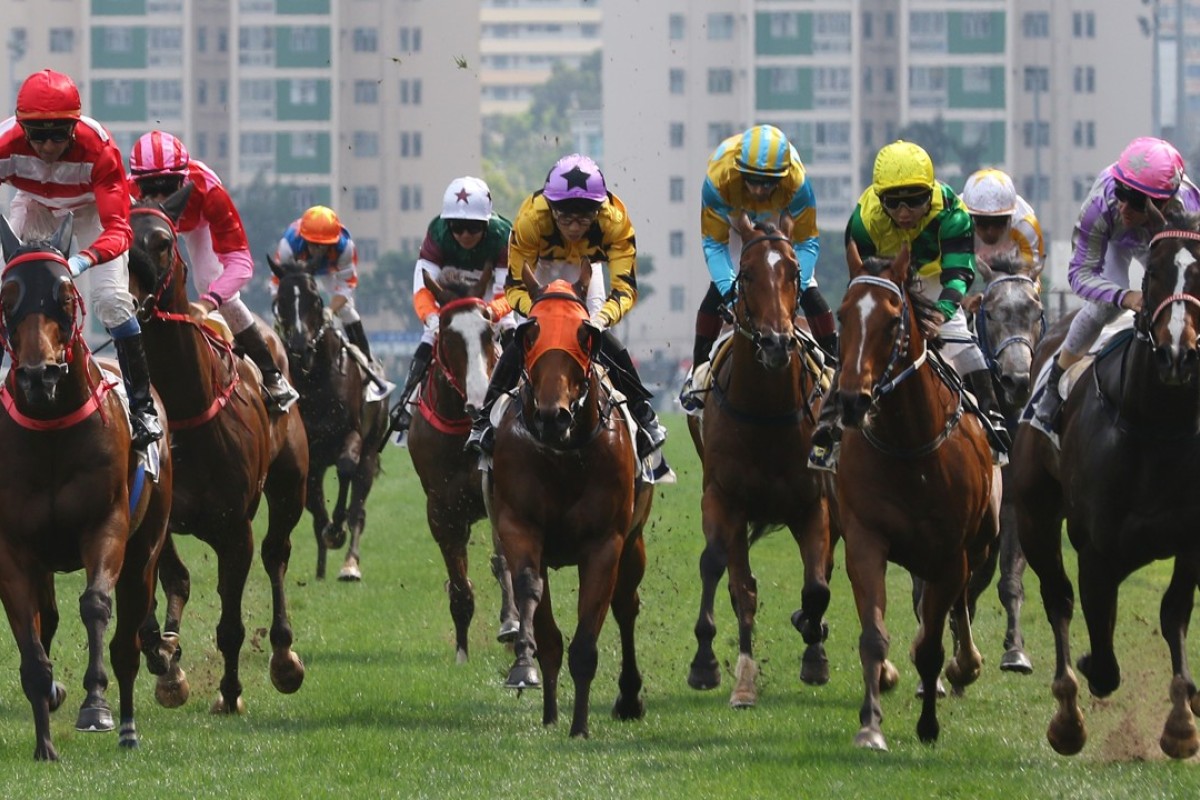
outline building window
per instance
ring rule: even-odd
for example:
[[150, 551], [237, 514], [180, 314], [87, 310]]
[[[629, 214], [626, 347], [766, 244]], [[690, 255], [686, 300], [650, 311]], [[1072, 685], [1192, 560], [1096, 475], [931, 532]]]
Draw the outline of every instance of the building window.
[[1095, 38], [1095, 16], [1094, 12], [1074, 12], [1072, 16], [1073, 32], [1074, 38], [1084, 38], [1091, 39]]
[[353, 49], [356, 52], [376, 52], [378, 48], [378, 41], [377, 30], [373, 28], [355, 28], [352, 35]]
[[353, 206], [356, 211], [367, 211], [376, 210], [379, 205], [378, 188], [374, 186], [362, 186], [354, 188], [353, 195]]
[[208, 100], [208, 82], [205, 80], [197, 80], [197, 86], [196, 97], [198, 105], [203, 106], [207, 104]]
[[682, 148], [684, 145], [684, 123], [674, 122], [669, 124], [669, 145], [673, 148]]
[[715, 148], [736, 132], [733, 123], [725, 122], [708, 123], [707, 130], [707, 146], [711, 148]]
[[1032, 121], [1024, 123], [1022, 128], [1024, 146], [1028, 148], [1049, 146], [1050, 142], [1050, 126], [1048, 122], [1041, 122], [1037, 123], [1035, 136], [1035, 125]]
[[378, 133], [369, 131], [355, 131], [353, 135], [353, 140], [352, 151], [354, 156], [359, 158], [376, 157], [379, 155], [379, 138]]
[[369, 263], [373, 263], [379, 261], [379, 240], [375, 238], [355, 238], [355, 248], [360, 260]]
[[685, 91], [685, 70], [677, 68], [673, 68], [669, 70], [669, 92], [674, 95], [682, 95]]
[[219, 28], [217, 31], [217, 52], [224, 53], [228, 51], [228, 31], [224, 28]]
[[1095, 92], [1095, 71], [1094, 67], [1088, 66], [1077, 66], [1074, 71], [1074, 91], [1078, 94], [1091, 94]]
[[669, 232], [669, 254], [673, 257], [682, 257], [684, 254], [684, 232], [678, 230]]
[[207, 40], [208, 28], [201, 26], [196, 29], [196, 36], [197, 50], [200, 54], [206, 52], [207, 48]]
[[671, 14], [669, 17], [669, 39], [673, 41], [678, 41], [683, 39], [685, 35], [685, 17], [681, 14]]
[[50, 52], [59, 53], [69, 53], [74, 51], [74, 30], [70, 28], [52, 28], [49, 32], [49, 48]]
[[732, 40], [734, 32], [734, 15], [727, 13], [715, 13], [707, 15], [707, 28], [709, 40]]
[[400, 188], [400, 196], [399, 205], [401, 211], [408, 211], [412, 210], [412, 187], [408, 185], [402, 185]]
[[733, 90], [733, 70], [728, 68], [715, 68], [708, 70], [708, 90], [709, 94], [731, 94]]
[[1049, 92], [1049, 69], [1044, 67], [1026, 67], [1024, 71], [1024, 87], [1026, 92]]
[[405, 79], [400, 81], [400, 105], [421, 105], [422, 99], [422, 83], [420, 79]]
[[290, 45], [293, 52], [300, 53], [316, 53], [320, 46], [318, 35], [318, 28], [314, 27], [293, 27], [290, 32]]
[[354, 104], [362, 104], [373, 105], [378, 103], [378, 93], [379, 81], [373, 80], [356, 80], [354, 83]]
[[672, 176], [669, 180], [669, 201], [673, 203], [679, 203], [684, 201], [684, 177]]
[[319, 100], [318, 81], [307, 79], [303, 80], [296, 79], [291, 81], [290, 92], [290, 101], [293, 106], [316, 106]]
[[419, 52], [421, 49], [421, 28], [415, 28], [403, 27], [399, 29], [399, 48], [402, 53]]
[[133, 29], [125, 27], [104, 27], [103, 32], [104, 50], [111, 53], [127, 53], [132, 51], [133, 47]]
[[1048, 12], [1030, 12], [1023, 15], [1021, 22], [1022, 35], [1027, 38], [1049, 38], [1050, 17]]
[[1083, 148], [1094, 149], [1096, 144], [1095, 135], [1095, 125], [1094, 121], [1077, 121], [1074, 126], [1073, 135], [1073, 140], [1074, 146]]
[[863, 12], [861, 16], [862, 30], [862, 35], [864, 40], [870, 40], [873, 36], [873, 14], [870, 12]]
[[419, 131], [406, 132], [400, 133], [400, 156], [403, 158], [419, 158], [422, 154], [422, 133]]
[[986, 39], [991, 37], [991, 13], [963, 13], [961, 17], [961, 29], [964, 39]]
[[670, 311], [675, 312], [682, 312], [686, 310], [685, 305], [686, 292], [683, 286], [677, 285], [672, 285], [669, 290], [669, 299]]

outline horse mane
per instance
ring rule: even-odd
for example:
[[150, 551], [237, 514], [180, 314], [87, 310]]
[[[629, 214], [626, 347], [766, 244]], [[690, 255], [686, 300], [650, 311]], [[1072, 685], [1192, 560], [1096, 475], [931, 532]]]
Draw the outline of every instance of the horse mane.
[[1009, 275], [1020, 275], [1029, 272], [1029, 266], [1025, 260], [1019, 257], [1006, 253], [987, 258], [987, 264], [993, 272]]
[[456, 276], [451, 278], [447, 278], [444, 282], [440, 283], [441, 287], [448, 293], [453, 295], [454, 299], [461, 299], [473, 296], [474, 283], [462, 277]]
[[753, 228], [768, 236], [776, 234], [779, 230], [776, 224], [770, 221], [760, 221], [754, 223]]
[[1179, 202], [1171, 202], [1166, 208], [1164, 214], [1167, 228], [1178, 230], [1195, 231], [1200, 230], [1200, 213], [1188, 212]]
[[[944, 316], [934, 301], [927, 298], [921, 293], [912, 291], [912, 286], [917, 277], [917, 270], [910, 270], [905, 287], [907, 295], [919, 322], [930, 322], [940, 327], [944, 320]], [[863, 259], [863, 267], [866, 274], [878, 277], [893, 264], [893, 259], [877, 256], [871, 256]], [[936, 349], [940, 347], [941, 339], [935, 339], [929, 344]]]

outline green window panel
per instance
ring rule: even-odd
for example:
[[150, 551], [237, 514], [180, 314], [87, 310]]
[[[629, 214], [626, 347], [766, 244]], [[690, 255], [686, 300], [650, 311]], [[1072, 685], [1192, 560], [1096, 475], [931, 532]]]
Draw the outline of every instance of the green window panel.
[[279, 68], [325, 68], [330, 66], [332, 60], [330, 26], [276, 26], [274, 39], [276, 60], [275, 66]]
[[[998, 120], [986, 123], [986, 129], [983, 139], [985, 147], [979, 157], [979, 163], [983, 165], [1003, 164], [1005, 158], [1006, 136], [1006, 127], [1003, 121]], [[979, 130], [977, 125], [972, 125], [968, 134], [968, 127], [965, 123], [958, 121], [947, 121], [946, 126], [947, 134], [951, 141], [966, 142], [971, 145], [978, 140]]]
[[1003, 66], [983, 67], [982, 75], [973, 67], [953, 67], [947, 69], [947, 91], [948, 107], [952, 109], [1003, 109], [1005, 104], [1005, 72]]
[[146, 82], [141, 80], [94, 80], [91, 84], [87, 114], [102, 123], [146, 121], [148, 116]]
[[331, 172], [331, 139], [329, 133], [306, 134], [283, 132], [276, 134], [276, 172], [280, 174], [325, 174]]
[[329, 80], [282, 79], [276, 81], [276, 119], [281, 121], [314, 120], [325, 121], [331, 119], [331, 84]]
[[1005, 49], [1005, 12], [977, 13], [947, 12], [947, 45], [949, 54], [1002, 54]]
[[91, 0], [91, 14], [98, 16], [123, 15], [144, 15], [146, 11], [146, 0]]
[[281, 15], [290, 14], [325, 14], [330, 12], [331, 0], [276, 0], [276, 13]]
[[91, 67], [96, 68], [121, 69], [145, 69], [147, 65], [147, 31], [145, 27], [113, 26], [96, 26], [91, 29]]
[[811, 110], [813, 106], [813, 82], [811, 69], [794, 67], [780, 68], [756, 68], [756, 109], [761, 111], [774, 110]]
[[811, 55], [813, 51], [813, 22], [811, 13], [783, 12], [760, 12], [756, 14], [755, 51], [757, 55]]

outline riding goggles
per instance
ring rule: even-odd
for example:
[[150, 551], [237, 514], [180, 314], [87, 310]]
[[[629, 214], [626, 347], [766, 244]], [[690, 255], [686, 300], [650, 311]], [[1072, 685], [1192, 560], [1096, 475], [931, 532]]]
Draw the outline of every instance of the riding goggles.
[[929, 189], [916, 193], [894, 193], [890, 192], [878, 195], [881, 204], [887, 211], [895, 211], [905, 208], [912, 210], [919, 210], [931, 203], [932, 193]]
[[479, 220], [465, 220], [456, 219], [447, 221], [447, 226], [452, 234], [479, 234], [485, 232], [488, 225], [487, 221]]
[[597, 218], [599, 212], [588, 214], [571, 214], [555, 212], [556, 221], [563, 226], [576, 226], [585, 225], [590, 226]]
[[1169, 198], [1157, 199], [1149, 196], [1117, 180], [1114, 184], [1114, 195], [1117, 200], [1127, 205], [1136, 212], [1145, 212], [1147, 200], [1153, 200], [1158, 207], [1165, 205]]
[[773, 191], [776, 186], [780, 183], [780, 179], [776, 178], [752, 176], [747, 175], [743, 177], [743, 181], [747, 187], [754, 188], [769, 189]]
[[74, 125], [58, 125], [42, 127], [37, 127], [26, 124], [23, 128], [25, 135], [29, 141], [41, 143], [46, 142], [62, 143], [67, 141], [72, 137]]

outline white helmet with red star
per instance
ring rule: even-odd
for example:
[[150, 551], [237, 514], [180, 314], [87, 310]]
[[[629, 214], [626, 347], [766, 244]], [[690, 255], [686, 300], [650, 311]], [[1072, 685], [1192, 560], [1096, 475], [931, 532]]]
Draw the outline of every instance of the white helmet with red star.
[[444, 195], [441, 218], [445, 220], [455, 219], [488, 221], [492, 214], [493, 204], [489, 188], [483, 180], [475, 177], [467, 176], [452, 180]]

